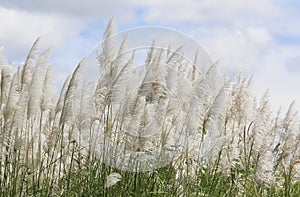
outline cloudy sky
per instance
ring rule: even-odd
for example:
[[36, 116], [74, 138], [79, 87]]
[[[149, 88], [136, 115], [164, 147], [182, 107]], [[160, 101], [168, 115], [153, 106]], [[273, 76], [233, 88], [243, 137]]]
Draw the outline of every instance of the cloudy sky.
[[28, 0], [24, 1], [8, 0], [0, 0], [0, 46], [4, 47], [5, 54], [9, 62], [16, 60], [20, 62], [24, 61], [26, 54], [37, 37], [41, 36], [41, 50], [53, 47], [51, 60], [55, 68], [57, 80], [61, 80], [72, 71], [81, 58], [85, 56], [101, 41], [105, 26], [113, 15], [120, 30], [144, 26], [157, 26], [171, 28], [184, 32], [195, 40], [207, 50], [214, 60], [220, 60], [219, 66], [222, 71], [233, 75], [242, 71], [245, 75], [254, 77], [254, 91], [257, 96], [261, 96], [266, 89], [270, 89], [271, 101], [274, 108], [281, 106], [286, 108], [292, 100], [296, 99], [299, 107], [300, 99], [300, 5], [300, 1], [288, 0], [283, 1], [277, 0], [184, 0], [93, 0]]

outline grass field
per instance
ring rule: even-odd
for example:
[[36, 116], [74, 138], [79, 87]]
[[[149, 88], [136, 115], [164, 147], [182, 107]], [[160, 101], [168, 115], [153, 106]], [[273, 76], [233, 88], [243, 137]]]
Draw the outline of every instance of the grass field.
[[[299, 121], [293, 101], [287, 112], [271, 112], [267, 91], [258, 103], [251, 91], [251, 79], [240, 74], [232, 80], [222, 76], [222, 84], [212, 88], [205, 80], [219, 77], [215, 64], [206, 69], [203, 79], [196, 75], [193, 67], [189, 68], [177, 53], [168, 53], [150, 48], [145, 70], [140, 73], [132, 72], [134, 54], [128, 57], [119, 58], [124, 50], [125, 41], [116, 49], [109, 37], [114, 33], [113, 22], [110, 22], [104, 36], [103, 50], [98, 59], [100, 77], [95, 87], [85, 82], [81, 74], [84, 69], [85, 61], [80, 62], [74, 71], [66, 80], [61, 91], [57, 91], [53, 79], [52, 66], [49, 62], [50, 49], [38, 54], [38, 39], [33, 45], [24, 63], [17, 65], [7, 63], [1, 51], [0, 58], [1, 103], [0, 122], [0, 196], [300, 196], [300, 136]], [[145, 162], [149, 170], [143, 170], [143, 161], [136, 162], [135, 158], [126, 156], [126, 151], [139, 152], [150, 152], [154, 150], [167, 150], [172, 146], [176, 146], [176, 154], [167, 155], [160, 152], [159, 156], [165, 156], [159, 161], [168, 161], [158, 167], [151, 163]], [[131, 130], [150, 132], [159, 130], [159, 133], [149, 137], [141, 137], [139, 133], [131, 136]], [[190, 140], [184, 143], [178, 142], [171, 144], [176, 139], [182, 139], [182, 136]], [[174, 99], [166, 89], [172, 89], [179, 96]], [[130, 79], [140, 81], [138, 91]], [[115, 148], [119, 144], [125, 151], [120, 153]], [[159, 64], [168, 65], [164, 68], [154, 66]], [[114, 157], [117, 152], [118, 158]]]

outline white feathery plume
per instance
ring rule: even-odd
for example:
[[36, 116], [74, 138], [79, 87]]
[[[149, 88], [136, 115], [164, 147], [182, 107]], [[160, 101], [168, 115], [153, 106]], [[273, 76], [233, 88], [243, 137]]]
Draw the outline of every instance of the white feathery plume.
[[250, 121], [254, 120], [253, 119], [256, 103], [251, 92], [251, 78], [249, 79], [243, 77], [241, 73], [240, 73], [237, 78], [235, 83], [233, 84], [230, 97], [231, 101], [229, 112], [228, 116], [233, 118], [237, 125], [239, 128], [239, 126], [248, 125]]
[[102, 47], [102, 52], [98, 58], [98, 61], [100, 65], [100, 75], [108, 68], [106, 67], [110, 67], [115, 58], [117, 51], [117, 35], [116, 37], [117, 32], [117, 28], [113, 18], [113, 16], [110, 20], [104, 33]]
[[8, 65], [8, 63], [4, 53], [4, 47], [1, 46], [0, 49], [0, 69], [3, 65], [4, 66]]
[[98, 114], [102, 113], [107, 105], [108, 105], [110, 100], [109, 95], [109, 90], [107, 86], [106, 81], [102, 78], [101, 77], [98, 81], [98, 83], [95, 91], [94, 100], [96, 110]]
[[213, 138], [221, 135], [221, 130], [223, 126], [224, 119], [224, 115], [226, 110], [225, 102], [224, 104], [225, 99], [224, 84], [223, 80], [220, 76], [220, 74], [216, 66], [216, 64], [213, 64], [208, 70], [205, 75], [205, 81], [208, 85], [210, 97], [211, 101], [205, 101], [204, 99], [203, 103], [210, 103], [208, 107], [208, 110], [206, 115], [204, 129], [208, 130], [207, 125], [209, 128], [213, 124], [217, 124], [214, 130], [210, 130], [214, 133], [209, 133], [213, 140]]
[[146, 99], [143, 97], [137, 96], [137, 97], [132, 99], [129, 105], [129, 109], [130, 119], [135, 122], [138, 123], [141, 118], [142, 114], [143, 114], [143, 110], [146, 103]]
[[179, 99], [182, 106], [182, 110], [185, 112], [187, 112], [189, 109], [189, 105], [190, 97], [192, 94], [193, 89], [192, 84], [192, 82], [182, 77], [179, 77], [177, 82], [178, 86], [177, 91], [177, 95], [181, 95], [177, 98]]
[[269, 95], [268, 90], [267, 90], [261, 99], [257, 114], [256, 113], [256, 118], [254, 122], [252, 131], [252, 135], [254, 142], [253, 149], [258, 152], [262, 151], [265, 147], [271, 148], [274, 134], [273, 136], [271, 125], [271, 113], [269, 104], [268, 99]]
[[[138, 139], [140, 127], [141, 123], [143, 119], [144, 110], [146, 102], [145, 98], [139, 96], [130, 101], [129, 108], [129, 114], [124, 119], [124, 125], [126, 129], [126, 133], [125, 146], [129, 148], [126, 149], [132, 149], [133, 147], [137, 148], [141, 148], [141, 143], [140, 139]], [[139, 140], [139, 144], [135, 144], [137, 140]], [[134, 142], [133, 140], [134, 138]]]
[[[296, 132], [297, 122], [296, 124], [297, 120], [296, 121], [295, 116], [296, 118], [298, 113], [295, 106], [295, 101], [293, 101], [290, 105], [285, 117], [283, 121], [283, 127], [287, 130], [285, 131]], [[291, 140], [292, 143], [294, 139], [287, 138], [290, 136], [286, 136], [288, 137], [284, 140]], [[293, 134], [295, 134], [294, 132]]]
[[252, 131], [253, 143], [253, 149], [254, 151], [253, 156], [257, 158], [252, 158], [257, 161], [256, 172], [256, 177], [258, 181], [268, 184], [272, 184], [274, 180], [274, 175], [273, 170], [275, 163], [275, 156], [273, 152], [274, 135], [271, 124], [271, 113], [269, 104], [268, 99], [269, 95], [267, 90], [261, 100], [260, 104], [253, 127]]
[[283, 122], [282, 113], [281, 115], [282, 108], [280, 107], [274, 120], [273, 126], [272, 130], [274, 134], [274, 151], [277, 157], [278, 155], [283, 150], [281, 150], [283, 146], [284, 135], [283, 128]]
[[158, 49], [157, 49], [155, 54], [154, 57], [154, 61], [152, 62], [156, 63], [159, 63], [164, 62], [165, 56], [164, 49], [160, 48]]
[[27, 105], [29, 96], [27, 91], [22, 91], [19, 98], [17, 103], [16, 105], [16, 109], [13, 116], [13, 122], [16, 127], [21, 129], [21, 127], [22, 129], [25, 123], [26, 125], [26, 120], [27, 116], [26, 111], [27, 113]]
[[175, 51], [173, 51], [170, 46], [167, 52], [166, 63], [166, 64], [170, 66], [175, 69], [177, 68], [178, 64], [182, 60], [183, 54], [183, 46], [178, 47]]
[[[120, 69], [120, 70], [115, 69], [111, 70], [107, 69], [100, 79], [99, 78], [98, 83], [95, 92], [95, 103], [98, 113], [101, 113], [108, 104], [112, 104], [112, 102], [118, 104], [122, 103], [126, 96], [127, 87], [128, 87], [130, 80], [129, 80], [132, 76], [129, 74], [132, 72], [129, 72], [132, 67], [132, 62], [134, 57], [134, 53], [129, 61], [123, 65], [119, 65]], [[111, 73], [112, 70], [115, 73]]]
[[244, 78], [241, 73], [240, 73], [232, 84], [228, 89], [226, 105], [227, 105], [225, 120], [225, 133], [228, 138], [228, 141], [226, 151], [226, 155], [223, 159], [222, 164], [227, 168], [237, 163], [241, 162], [240, 156], [243, 152], [243, 148], [246, 144], [243, 144], [244, 137], [248, 138], [248, 136], [245, 136], [245, 127], [250, 124], [253, 119], [254, 115], [253, 111], [256, 104], [251, 93], [250, 85], [251, 79]]
[[6, 104], [8, 98], [9, 88], [11, 83], [13, 79], [13, 77], [16, 71], [16, 69], [11, 66], [2, 66], [1, 68], [0, 66], [1, 72], [1, 77], [0, 75], [1, 83], [1, 88], [0, 86], [1, 92], [1, 104]]
[[124, 95], [126, 94], [126, 87], [131, 76], [130, 76], [128, 72], [131, 68], [132, 70], [132, 65], [134, 58], [134, 52], [132, 56], [125, 65], [122, 65], [122, 66], [112, 81], [111, 86], [111, 94], [112, 102], [119, 103], [124, 99]]
[[186, 127], [187, 135], [190, 136], [197, 132], [197, 130], [200, 126], [200, 121], [202, 118], [201, 116], [203, 115], [201, 107], [201, 103], [199, 103], [197, 98], [194, 94], [192, 97], [191, 95], [189, 106], [190, 108], [187, 114]]
[[162, 62], [162, 55], [163, 51], [162, 50], [158, 50], [154, 57], [154, 58], [153, 62], [146, 64], [146, 73], [142, 82], [142, 84], [148, 84], [154, 82], [159, 83], [165, 86], [166, 86], [166, 79], [165, 79], [167, 74], [166, 71], [166, 66], [163, 66], [161, 60]]
[[199, 77], [201, 77], [202, 79], [203, 75], [199, 69], [198, 71], [199, 67], [198, 69], [197, 67], [199, 63], [198, 62], [199, 57], [199, 53], [198, 48], [195, 54], [194, 60], [191, 71], [191, 76], [190, 76], [193, 82], [194, 81], [199, 80]]
[[28, 115], [31, 116], [35, 115], [40, 114], [41, 108], [40, 109], [42, 100], [43, 92], [45, 77], [47, 70], [48, 63], [51, 50], [49, 47], [41, 56], [40, 56], [36, 64], [35, 71], [34, 71], [30, 87], [29, 88], [29, 92], [28, 111]]
[[5, 107], [4, 114], [7, 120], [8, 116], [11, 116], [14, 110], [16, 109], [17, 103], [19, 99], [21, 92], [21, 85], [19, 80], [19, 76], [18, 75], [21, 69], [21, 66], [19, 66], [18, 70], [14, 75], [10, 85], [7, 102]]
[[60, 92], [60, 93], [57, 103], [55, 107], [55, 114], [57, 114], [62, 111], [63, 107], [66, 94], [66, 92], [70, 83], [71, 77], [72, 76], [68, 76], [64, 82], [62, 89]]
[[166, 71], [167, 74], [166, 79], [166, 85], [168, 89], [169, 90], [175, 92], [177, 91], [178, 85], [177, 87], [178, 83], [177, 85], [178, 75], [177, 70], [173, 69], [175, 68], [170, 68], [168, 67]]
[[145, 62], [147, 64], [153, 61], [154, 52], [155, 46], [155, 40], [153, 40], [152, 44], [150, 49], [148, 50], [147, 55]]
[[215, 96], [219, 93], [219, 91], [222, 87], [224, 83], [222, 78], [218, 76], [220, 76], [219, 70], [218, 72], [217, 66], [218, 62], [217, 62], [212, 65], [211, 65], [205, 74], [205, 79], [209, 86], [211, 95], [214, 97]]
[[23, 69], [21, 75], [21, 88], [23, 91], [24, 87], [25, 86], [27, 86], [27, 88], [30, 84], [32, 79], [32, 75], [35, 65], [35, 59], [37, 56], [38, 45], [39, 43], [40, 38], [38, 38], [34, 43], [28, 54], [24, 64]]
[[224, 146], [227, 141], [227, 137], [225, 136], [224, 135], [223, 131], [226, 107], [224, 102], [225, 100], [224, 87], [222, 87], [219, 91], [219, 92], [214, 99], [212, 103], [208, 106], [209, 108], [203, 119], [203, 138], [202, 147], [202, 152], [204, 152], [209, 160], [210, 161], [215, 161], [215, 159], [217, 159], [219, 152]]
[[298, 129], [298, 120], [297, 111], [295, 105], [295, 101], [293, 101], [290, 106], [283, 121], [284, 137], [283, 142], [284, 140], [283, 153], [283, 164], [286, 170], [289, 169], [290, 166], [293, 161], [294, 155], [295, 157], [295, 152], [294, 152], [297, 147], [298, 140], [297, 140], [299, 136]]
[[79, 74], [81, 70], [81, 68], [84, 64], [85, 59], [83, 59], [78, 65], [74, 71], [70, 79], [70, 81], [67, 87], [63, 103], [62, 112], [59, 123], [60, 126], [64, 125], [64, 123], [68, 123], [74, 121], [73, 119], [74, 114], [73, 110], [74, 104], [74, 92], [78, 86], [79, 78]]
[[215, 130], [208, 134], [210, 134], [214, 139], [214, 137], [218, 137], [221, 135], [222, 135], [223, 124], [225, 116], [226, 107], [224, 102], [225, 100], [225, 96], [224, 87], [221, 87], [218, 93], [209, 107], [209, 110], [207, 114], [207, 118], [209, 121], [213, 120], [212, 124], [219, 124], [215, 126]]
[[79, 130], [81, 130], [86, 122], [87, 121], [91, 120], [91, 118], [93, 118], [95, 113], [94, 108], [93, 102], [91, 94], [92, 90], [93, 89], [91, 84], [87, 84], [86, 82], [81, 82], [83, 83], [82, 85], [78, 87], [78, 95], [76, 95], [77, 99], [79, 99], [76, 105], [78, 105], [76, 109], [76, 111], [74, 111], [75, 115], [75, 119], [77, 120], [77, 126]]
[[212, 100], [209, 90], [209, 86], [205, 80], [199, 77], [197, 80], [194, 80], [192, 86], [193, 86], [192, 93], [193, 94], [197, 97], [197, 99], [201, 101], [202, 102], [200, 102], [205, 112], [208, 110], [210, 103], [211, 98]]
[[49, 64], [46, 72], [43, 84], [43, 89], [42, 87], [43, 92], [41, 102], [41, 106], [39, 107], [43, 110], [42, 111], [52, 110], [57, 94], [56, 86], [55, 86], [53, 78], [53, 74], [52, 65]]
[[95, 103], [98, 113], [100, 113], [104, 110], [106, 106], [112, 102], [112, 98], [116, 102], [121, 101], [124, 94], [119, 94], [120, 91], [124, 92], [125, 88], [123, 82], [126, 82], [125, 75], [132, 63], [133, 54], [132, 59], [127, 59], [127, 53], [125, 53], [127, 38], [127, 33], [121, 43], [119, 49], [117, 49], [118, 38], [117, 33], [117, 28], [112, 17], [109, 23], [104, 34], [104, 40], [102, 44], [102, 53], [98, 56], [98, 61], [100, 69], [100, 75], [96, 89], [95, 94]]
[[111, 173], [111, 174], [107, 176], [106, 181], [106, 188], [108, 188], [116, 184], [121, 180], [122, 176], [118, 173]]
[[122, 65], [130, 60], [130, 54], [127, 52], [126, 51], [128, 35], [128, 34], [127, 32], [123, 38], [117, 53], [116, 56], [116, 58], [114, 59], [112, 64], [116, 67], [117, 67], [117, 70], [119, 70], [119, 65]]

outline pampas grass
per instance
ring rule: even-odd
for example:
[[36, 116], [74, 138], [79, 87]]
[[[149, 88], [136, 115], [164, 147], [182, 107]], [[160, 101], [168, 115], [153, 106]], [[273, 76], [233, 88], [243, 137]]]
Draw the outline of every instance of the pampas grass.
[[[299, 120], [294, 101], [285, 115], [272, 113], [266, 92], [258, 104], [251, 91], [251, 78], [246, 78], [241, 74], [226, 83], [219, 76], [216, 64], [204, 69], [202, 74], [182, 58], [182, 47], [173, 50], [170, 46], [167, 51], [155, 48], [155, 41], [148, 52], [144, 67], [136, 69], [134, 64], [135, 52], [130, 53], [126, 52], [127, 34], [118, 46], [116, 25], [111, 19], [104, 34], [102, 53], [98, 54], [99, 78], [94, 85], [84, 79], [83, 74], [86, 61], [81, 61], [70, 76], [65, 81], [61, 90], [57, 91], [54, 84], [52, 66], [49, 61], [50, 49], [38, 54], [38, 38], [34, 43], [23, 64], [17, 65], [8, 65], [1, 47], [0, 54], [1, 106], [0, 119], [0, 196], [296, 196], [300, 195], [299, 179], [300, 171]], [[149, 153], [155, 162], [142, 154], [144, 152]], [[150, 154], [156, 150], [160, 150], [162, 154]], [[161, 165], [156, 161], [167, 161]], [[139, 154], [128, 154], [133, 151]], [[195, 62], [199, 58], [196, 53]]]

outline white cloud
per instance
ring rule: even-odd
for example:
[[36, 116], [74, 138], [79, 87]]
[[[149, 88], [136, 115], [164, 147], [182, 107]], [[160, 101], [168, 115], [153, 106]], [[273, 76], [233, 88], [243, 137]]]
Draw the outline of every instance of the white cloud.
[[266, 28], [258, 27], [249, 27], [245, 29], [245, 32], [248, 37], [256, 43], [260, 45], [269, 44], [272, 40], [273, 39], [271, 34]]
[[[118, 23], [124, 23], [134, 19], [134, 13], [131, 8], [129, 10], [124, 1], [96, 0], [89, 0], [85, 1], [77, 0], [66, 0], [62, 1], [58, 0], [44, 1], [35, 0], [21, 1], [16, 2], [12, 1], [0, 0], [0, 16], [2, 19], [0, 25], [0, 46], [4, 46], [6, 55], [10, 59], [19, 59], [25, 56], [35, 39], [40, 36], [42, 37], [42, 47], [52, 47], [55, 49], [60, 49], [64, 48], [67, 50], [83, 50], [84, 46], [91, 47], [101, 41], [101, 32], [85, 37], [88, 45], [82, 41], [83, 36], [79, 34], [85, 30], [90, 28], [96, 23], [103, 26], [103, 23], [107, 23], [110, 18], [114, 16]], [[95, 36], [99, 39], [91, 46], [90, 40], [95, 41]], [[92, 48], [86, 48], [85, 54], [89, 52]], [[73, 49], [67, 47], [72, 45]], [[71, 44], [70, 41], [76, 42]]]
[[65, 77], [70, 74], [76, 65], [100, 40], [100, 31], [97, 42], [94, 40], [97, 35], [93, 35], [94, 37], [85, 38], [79, 35], [81, 31], [87, 28], [84, 20], [77, 20], [71, 17], [57, 14], [41, 13], [35, 12], [31, 13], [27, 11], [16, 9], [0, 7], [0, 18], [5, 19], [0, 22], [0, 46], [4, 46], [4, 52], [7, 58], [10, 62], [16, 60], [20, 63], [24, 60], [34, 41], [39, 37], [41, 38], [39, 49], [40, 52], [50, 47], [53, 48], [52, 53], [53, 53], [51, 61], [54, 65], [54, 69], [56, 73], [56, 81], [60, 84], [64, 81]]
[[102, 1], [94, 0], [84, 0], [86, 1], [78, 0], [48, 0], [44, 1], [36, 0], [16, 1], [18, 2], [12, 1], [0, 0], [0, 5], [8, 8], [25, 10], [32, 13], [42, 13], [55, 14], [69, 16], [73, 17], [77, 20], [90, 19], [95, 19], [95, 18], [108, 20], [111, 16], [115, 16], [122, 20], [122, 18], [128, 19], [132, 15], [125, 11], [128, 9], [125, 1], [117, 0], [113, 1], [109, 0], [100, 0]]
[[254, 79], [254, 93], [259, 97], [263, 95], [264, 91], [269, 89], [271, 94], [271, 103], [275, 110], [281, 106], [285, 108], [295, 99], [300, 103], [300, 92], [296, 91], [300, 83], [299, 72], [295, 73], [300, 64], [294, 61], [300, 58], [300, 46], [296, 47], [287, 45], [281, 45], [266, 27], [258, 26], [248, 26], [243, 29], [231, 28], [213, 28], [210, 35], [200, 29], [196, 32], [194, 38], [200, 42], [211, 54], [214, 60], [220, 59], [220, 68], [225, 72], [236, 75], [240, 71], [244, 72], [247, 76], [253, 75]]
[[247, 20], [259, 17], [262, 19], [268, 18], [280, 15], [279, 9], [276, 5], [273, 0], [243, 0], [245, 1], [237, 0], [229, 0], [225, 1], [211, 0], [188, 0], [184, 1], [178, 0], [163, 0], [165, 1], [157, 0], [148, 1], [146, 0], [132, 0], [130, 1], [133, 5], [137, 5], [144, 6], [148, 10], [146, 14], [146, 18], [149, 22], [161, 20], [171, 22], [185, 22], [189, 23], [194, 22], [222, 22], [231, 23], [243, 19], [247, 19]]
[[42, 47], [60, 47], [67, 37], [74, 37], [78, 33], [78, 29], [82, 29], [83, 25], [71, 19], [66, 17], [62, 17], [55, 15], [48, 15], [36, 13], [32, 14], [24, 11], [4, 8], [0, 6], [0, 18], [5, 19], [1, 21], [0, 26], [0, 45], [3, 45], [8, 58], [12, 58], [23, 57], [27, 52], [30, 48], [32, 44], [37, 38], [41, 36], [43, 41], [42, 43]]
[[[211, 34], [207, 34], [200, 30], [195, 33], [194, 38], [204, 45], [208, 50], [214, 59], [221, 59], [222, 64], [224, 64], [225, 68], [228, 69], [250, 71], [254, 69], [254, 67], [261, 63], [260, 61], [268, 51], [273, 44], [271, 36], [267, 29], [260, 27], [249, 27], [245, 29], [229, 28], [217, 28], [211, 29]], [[263, 32], [263, 34], [260, 33]]]

